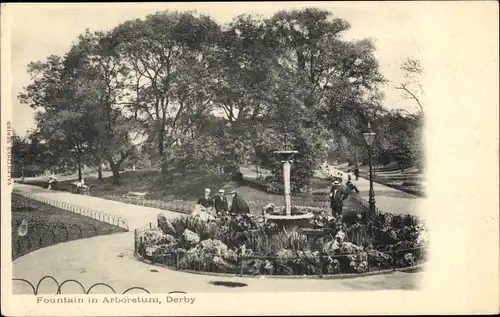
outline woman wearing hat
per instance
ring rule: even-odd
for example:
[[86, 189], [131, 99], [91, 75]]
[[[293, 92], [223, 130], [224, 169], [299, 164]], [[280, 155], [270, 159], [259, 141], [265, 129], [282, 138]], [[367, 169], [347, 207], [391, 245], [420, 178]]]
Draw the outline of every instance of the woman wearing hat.
[[348, 196], [348, 194], [342, 189], [341, 184], [339, 180], [333, 180], [332, 185], [329, 196], [330, 198], [330, 204], [332, 211], [332, 215], [336, 214], [342, 216], [343, 202]]

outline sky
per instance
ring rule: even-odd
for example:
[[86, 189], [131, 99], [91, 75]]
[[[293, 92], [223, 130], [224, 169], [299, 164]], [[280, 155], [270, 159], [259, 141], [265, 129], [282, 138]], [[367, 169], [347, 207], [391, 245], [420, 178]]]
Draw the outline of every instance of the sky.
[[350, 3], [340, 2], [264, 2], [254, 3], [245, 3], [182, 3], [72, 4], [9, 4], [8, 10], [9, 16], [11, 47], [11, 84], [12, 120], [15, 133], [24, 135], [29, 128], [34, 128], [34, 113], [32, 109], [18, 101], [17, 96], [23, 88], [31, 83], [26, 67], [29, 62], [43, 60], [51, 54], [62, 55], [66, 53], [79, 34], [83, 33], [88, 27], [91, 31], [109, 30], [125, 21], [144, 17], [149, 14], [162, 10], [193, 10], [210, 16], [219, 23], [228, 23], [238, 14], [252, 13], [269, 16], [280, 10], [310, 7], [326, 9], [333, 13], [335, 17], [343, 18], [351, 24], [351, 29], [344, 34], [346, 40], [369, 38], [373, 40], [377, 48], [375, 55], [380, 64], [380, 71], [390, 83], [381, 88], [385, 94], [384, 106], [391, 109], [402, 108], [412, 112], [416, 111], [415, 103], [403, 98], [400, 91], [395, 90], [393, 86], [402, 80], [401, 62], [410, 56], [421, 59], [425, 70], [425, 63], [423, 59], [424, 49], [422, 42], [421, 22], [425, 15], [425, 7], [397, 2], [354, 2]]

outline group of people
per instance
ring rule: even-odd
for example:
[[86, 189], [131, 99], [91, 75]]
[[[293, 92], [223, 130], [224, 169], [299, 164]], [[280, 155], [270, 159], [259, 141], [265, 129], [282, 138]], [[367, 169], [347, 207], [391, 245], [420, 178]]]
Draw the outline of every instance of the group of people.
[[237, 191], [231, 191], [232, 201], [230, 208], [225, 193], [225, 189], [218, 189], [218, 194], [213, 197], [211, 195], [211, 191], [208, 187], [205, 190], [204, 196], [199, 198], [197, 204], [203, 207], [207, 212], [214, 211], [216, 216], [225, 216], [229, 214], [246, 214], [251, 212], [248, 205], [242, 197], [238, 195]]

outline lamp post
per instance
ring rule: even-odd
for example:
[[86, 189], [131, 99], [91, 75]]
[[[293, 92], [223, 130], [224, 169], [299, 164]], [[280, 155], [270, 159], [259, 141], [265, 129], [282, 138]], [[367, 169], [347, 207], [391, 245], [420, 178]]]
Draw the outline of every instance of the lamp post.
[[[369, 193], [369, 205], [370, 215], [374, 215], [376, 211], [375, 204], [375, 196], [373, 188], [373, 178], [372, 155], [372, 145], [374, 140], [376, 136], [376, 133], [372, 131], [371, 126], [369, 121], [368, 123], [368, 131], [364, 133], [363, 134], [365, 140], [368, 146], [369, 154], [369, 171], [370, 175], [369, 180], [370, 184]], [[368, 221], [368, 217], [365, 217], [365, 221]]]

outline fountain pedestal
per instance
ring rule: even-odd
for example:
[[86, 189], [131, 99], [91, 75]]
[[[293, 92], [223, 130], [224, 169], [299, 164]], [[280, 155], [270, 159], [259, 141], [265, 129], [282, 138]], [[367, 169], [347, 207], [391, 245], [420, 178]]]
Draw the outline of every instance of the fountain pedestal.
[[293, 162], [291, 159], [293, 155], [298, 153], [298, 151], [275, 151], [274, 153], [282, 157], [283, 169], [284, 198], [285, 208], [283, 214], [280, 209], [278, 212], [267, 214], [265, 215], [266, 221], [271, 221], [283, 226], [286, 228], [303, 227], [308, 226], [309, 220], [315, 216], [311, 213], [302, 213], [292, 214], [291, 205], [291, 194], [290, 179], [291, 163]]

